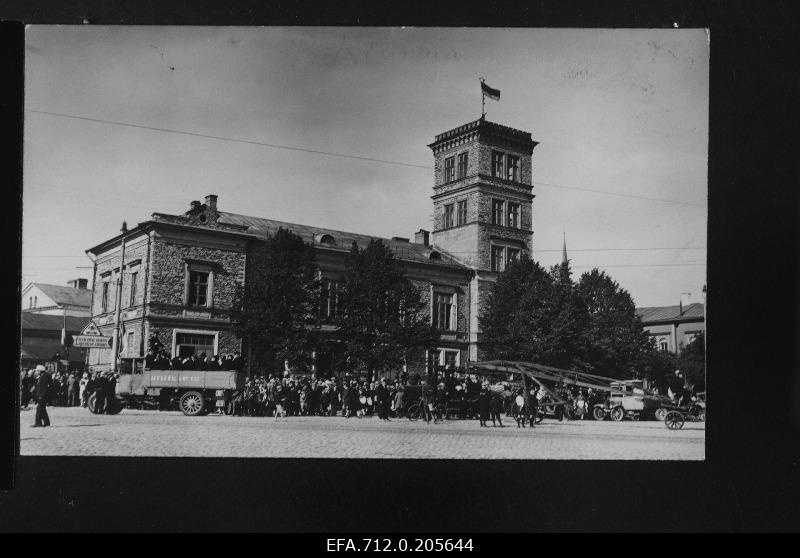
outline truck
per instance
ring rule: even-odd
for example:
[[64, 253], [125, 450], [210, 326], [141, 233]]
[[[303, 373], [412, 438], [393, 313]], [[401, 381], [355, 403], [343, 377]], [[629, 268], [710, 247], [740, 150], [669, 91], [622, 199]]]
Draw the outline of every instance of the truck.
[[[116, 397], [109, 411], [113, 414], [119, 413], [124, 407], [141, 406], [145, 404], [158, 405], [159, 401], [177, 401], [178, 408], [187, 416], [207, 415], [213, 408], [224, 408], [225, 402], [231, 399], [235, 392], [244, 389], [246, 378], [246, 372], [233, 370], [147, 370], [139, 374], [120, 374], [116, 387]], [[91, 394], [87, 402], [87, 406], [91, 412], [95, 413], [95, 394]]]

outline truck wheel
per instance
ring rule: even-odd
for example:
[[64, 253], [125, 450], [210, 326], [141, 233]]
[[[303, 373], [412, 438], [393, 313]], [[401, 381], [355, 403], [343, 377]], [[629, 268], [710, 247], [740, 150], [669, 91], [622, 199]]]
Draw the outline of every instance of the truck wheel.
[[195, 391], [188, 391], [181, 396], [179, 402], [179, 408], [186, 416], [196, 416], [201, 414], [205, 406], [205, 402], [202, 393]]
[[662, 407], [663, 408], [658, 408], [655, 412], [655, 416], [656, 420], [661, 421], [662, 421], [666, 418], [667, 410]]
[[119, 398], [115, 398], [113, 404], [109, 407], [108, 407], [106, 413], [114, 415], [119, 414], [125, 406], [124, 401]]
[[95, 408], [96, 396], [93, 392], [87, 399], [87, 409], [93, 414], [95, 414]]
[[622, 407], [615, 407], [611, 412], [611, 420], [614, 421], [621, 421], [624, 417], [625, 413]]
[[606, 415], [606, 414], [603, 408], [601, 407], [594, 407], [592, 413], [594, 420], [599, 421], [603, 421]]
[[684, 424], [684, 417], [680, 412], [676, 411], [671, 411], [666, 414], [665, 420], [665, 424], [669, 430], [677, 430], [682, 428]]

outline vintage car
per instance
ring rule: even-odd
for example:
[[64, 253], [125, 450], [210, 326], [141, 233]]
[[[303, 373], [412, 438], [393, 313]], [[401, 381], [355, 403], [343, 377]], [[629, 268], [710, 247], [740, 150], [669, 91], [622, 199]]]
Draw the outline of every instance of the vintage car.
[[613, 421], [620, 421], [626, 418], [637, 420], [645, 416], [658, 415], [658, 411], [670, 398], [649, 393], [645, 389], [641, 380], [630, 380], [611, 383], [609, 392], [604, 402], [594, 404], [592, 411], [592, 415], [595, 420], [604, 420], [607, 416]]

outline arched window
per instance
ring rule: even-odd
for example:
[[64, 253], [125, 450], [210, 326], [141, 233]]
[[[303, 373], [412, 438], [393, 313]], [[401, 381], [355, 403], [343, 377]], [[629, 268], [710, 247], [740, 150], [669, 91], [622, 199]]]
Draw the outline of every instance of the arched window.
[[335, 239], [332, 235], [328, 234], [323, 234], [318, 238], [318, 242], [321, 244], [331, 245], [335, 245], [336, 243]]
[[439, 252], [433, 251], [429, 254], [429, 259], [432, 260], [441, 260], [441, 255]]

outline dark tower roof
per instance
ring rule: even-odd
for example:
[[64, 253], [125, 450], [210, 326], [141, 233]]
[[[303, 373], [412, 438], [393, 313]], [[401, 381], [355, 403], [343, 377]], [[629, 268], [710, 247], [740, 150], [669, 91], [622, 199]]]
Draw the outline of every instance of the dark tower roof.
[[465, 124], [435, 136], [435, 141], [428, 146], [435, 152], [449, 148], [463, 142], [478, 139], [491, 142], [492, 140], [512, 145], [531, 154], [538, 142], [532, 140], [531, 133], [494, 123], [481, 118], [472, 122]]

